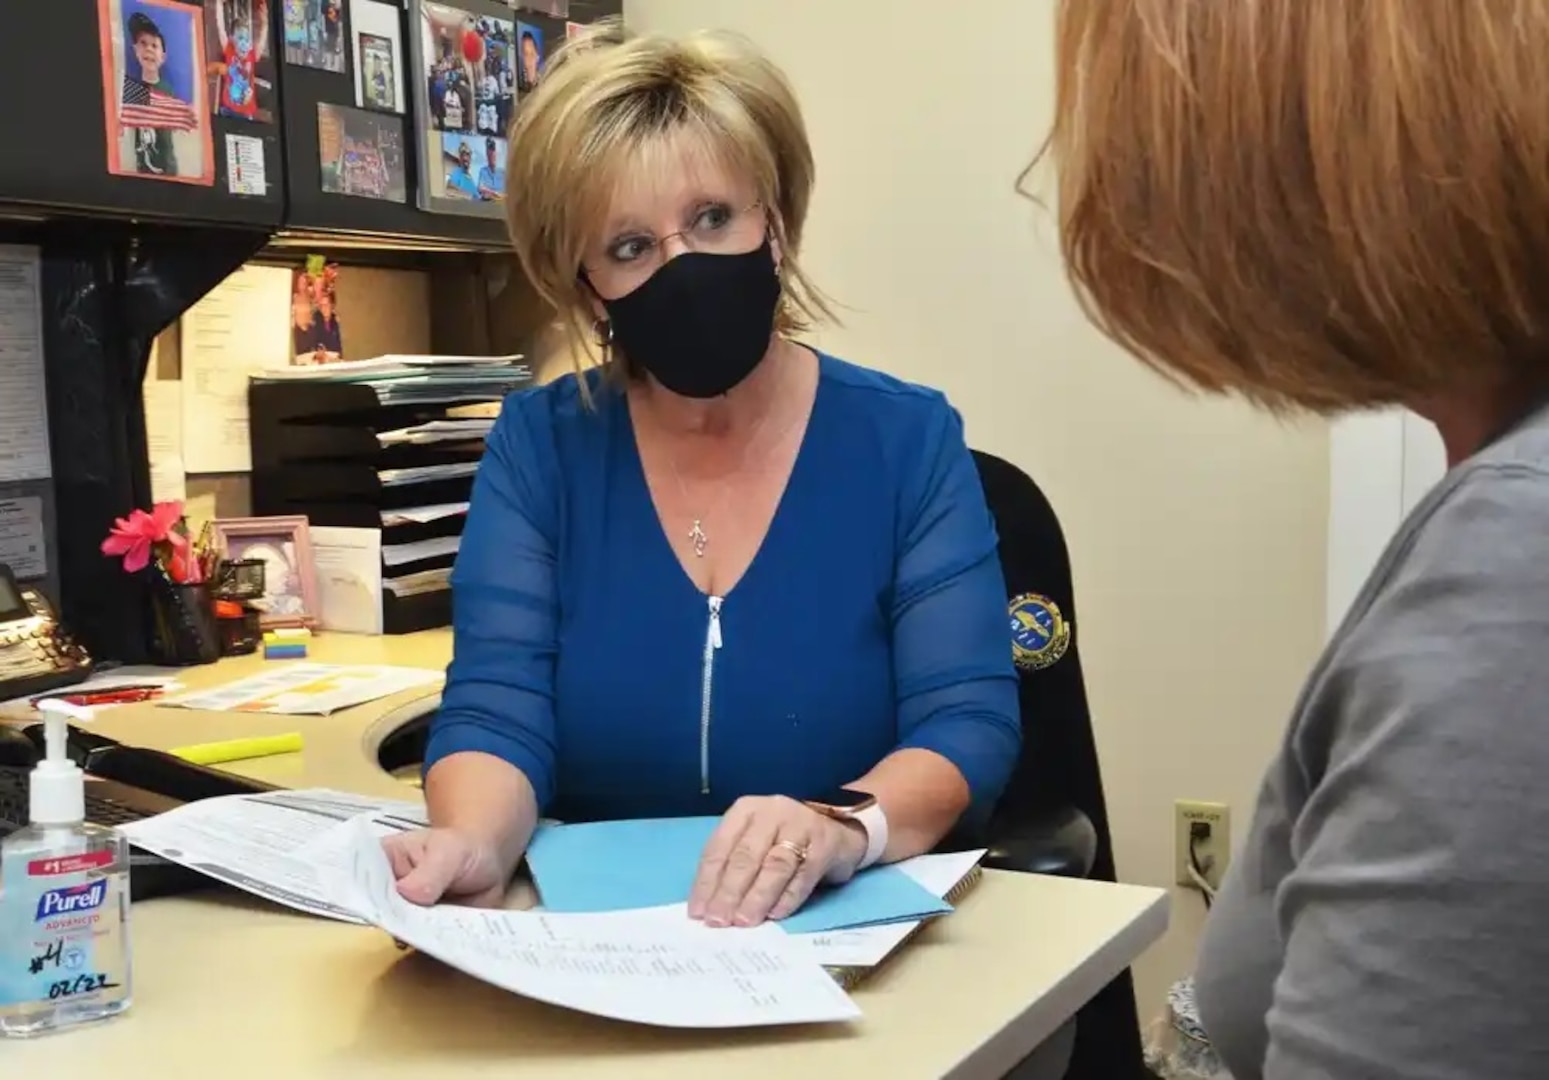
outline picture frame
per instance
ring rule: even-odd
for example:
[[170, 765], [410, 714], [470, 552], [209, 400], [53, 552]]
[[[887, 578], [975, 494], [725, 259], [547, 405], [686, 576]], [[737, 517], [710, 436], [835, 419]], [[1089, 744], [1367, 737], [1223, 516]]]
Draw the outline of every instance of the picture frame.
[[258, 559], [265, 563], [265, 593], [263, 599], [253, 603], [260, 611], [260, 624], [263, 629], [317, 625], [319, 618], [317, 579], [308, 518], [304, 516], [273, 516], [214, 520], [209, 524], [223, 560]]
[[426, 212], [501, 220], [504, 216], [506, 136], [516, 105], [516, 12], [498, 0], [407, 0], [409, 20], [409, 82], [414, 106], [413, 143], [419, 178], [417, 206]]
[[403, 115], [408, 111], [405, 80], [407, 60], [402, 39], [402, 4], [383, 0], [350, 0], [350, 10], [354, 79], [354, 103], [356, 107]]
[[112, 175], [211, 187], [216, 179], [211, 102], [207, 74], [206, 35], [203, 7], [171, 0], [97, 0], [97, 8], [107, 172]]

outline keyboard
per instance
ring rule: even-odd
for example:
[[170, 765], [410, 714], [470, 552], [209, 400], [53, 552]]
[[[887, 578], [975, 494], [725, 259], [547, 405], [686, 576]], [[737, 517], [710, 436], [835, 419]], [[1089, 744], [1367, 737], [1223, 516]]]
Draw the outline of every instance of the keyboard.
[[[94, 824], [111, 827], [147, 818], [180, 805], [179, 801], [118, 782], [88, 778], [86, 782], [86, 820]], [[213, 887], [216, 883], [204, 876], [131, 846], [130, 853], [130, 901], [140, 901]], [[11, 766], [0, 766], [0, 840], [25, 826], [29, 820], [30, 769]]]

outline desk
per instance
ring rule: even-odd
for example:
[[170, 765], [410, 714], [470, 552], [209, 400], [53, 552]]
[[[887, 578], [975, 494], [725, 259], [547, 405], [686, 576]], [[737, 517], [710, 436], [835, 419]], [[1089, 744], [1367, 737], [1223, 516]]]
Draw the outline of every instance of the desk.
[[[798, 1076], [999, 1077], [1061, 1025], [1166, 930], [1167, 898], [1162, 890], [992, 871], [952, 915], [935, 922], [853, 994], [865, 1015], [854, 1025], [738, 1032], [679, 1032], [627, 1026], [517, 998], [396, 947], [379, 931], [296, 915], [241, 897], [214, 895], [149, 901], [132, 912], [135, 1004], [125, 1017], [76, 1033], [0, 1046], [6, 1075], [48, 1076], [99, 1068], [118, 1079], [465, 1080], [480, 1078], [679, 1080], [693, 1072], [752, 1080]], [[104, 710], [93, 727], [119, 740], [162, 749], [248, 735], [301, 731], [306, 753], [232, 764], [231, 770], [286, 786], [321, 786], [402, 798], [413, 789], [377, 769], [375, 749], [425, 691], [420, 689], [322, 718], [204, 713], [145, 704]], [[323, 663], [387, 663], [440, 668], [451, 652], [445, 631], [394, 638], [319, 635], [309, 658]], [[266, 661], [237, 657], [181, 676], [190, 687], [210, 686], [256, 672]]]

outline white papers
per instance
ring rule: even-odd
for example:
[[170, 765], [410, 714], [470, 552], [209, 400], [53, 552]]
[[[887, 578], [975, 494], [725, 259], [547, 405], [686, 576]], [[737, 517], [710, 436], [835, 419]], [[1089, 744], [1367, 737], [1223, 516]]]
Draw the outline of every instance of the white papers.
[[13, 498], [0, 499], [0, 562], [8, 566], [19, 579], [43, 578], [48, 572], [44, 522], [43, 499], [38, 496], [21, 496]]
[[461, 535], [457, 536], [437, 537], [405, 544], [391, 545], [382, 548], [382, 560], [389, 567], [395, 567], [423, 560], [454, 555], [460, 550]]
[[327, 365], [303, 366], [265, 372], [264, 378], [269, 380], [365, 381], [367, 376], [387, 376], [411, 374], [434, 374], [436, 368], [499, 368], [517, 365], [523, 358], [521, 354], [494, 357], [484, 356], [388, 355], [367, 359], [335, 362]]
[[342, 666], [292, 662], [266, 673], [161, 702], [195, 710], [261, 712], [288, 715], [324, 715], [416, 687], [433, 685], [443, 679], [440, 671], [388, 666]]
[[[880, 963], [906, 940], [921, 924], [915, 921], [820, 933], [790, 935], [791, 939], [806, 948], [819, 963], [831, 967], [869, 967]], [[943, 898], [973, 870], [985, 853], [984, 849], [965, 852], [921, 855], [894, 865], [937, 896]]]
[[637, 1023], [680, 1028], [732, 1028], [858, 1019], [860, 1010], [818, 964], [773, 923], [750, 929], [711, 929], [687, 919], [681, 913], [655, 910], [580, 915], [481, 910], [444, 905], [421, 909], [400, 898], [379, 840], [365, 824], [356, 824], [349, 848], [348, 874], [327, 875], [336, 888], [335, 902], [422, 952], [510, 992], [566, 1008]]
[[341, 632], [372, 634], [382, 634], [382, 535], [379, 529], [348, 528], [313, 526], [310, 531], [317, 581], [320, 622], [323, 629]]
[[[84, 681], [57, 691], [62, 695], [76, 695], [106, 692], [115, 689], [134, 687], [157, 687], [167, 694], [182, 689], [182, 685], [171, 672], [175, 670], [147, 665], [129, 665], [111, 669], [111, 674], [93, 675]], [[120, 707], [114, 704], [99, 704], [91, 706], [77, 706], [77, 713], [87, 714], [80, 719], [92, 719], [103, 709]], [[23, 696], [0, 701], [0, 708], [30, 705], [33, 695]]]
[[399, 598], [434, 592], [449, 588], [451, 567], [443, 567], [429, 569], [384, 580], [384, 588]]
[[[354, 912], [332, 900], [322, 879], [330, 870], [342, 868], [349, 849], [344, 839], [359, 834], [371, 836], [378, 844], [380, 837], [426, 824], [420, 803], [358, 797], [318, 788], [201, 800], [157, 816], [121, 826], [129, 841], [149, 852], [269, 901], [310, 914], [356, 923], [363, 921]], [[355, 821], [354, 831], [344, 832], [340, 826]]]
[[248, 472], [251, 467], [247, 397], [249, 375], [255, 371], [287, 368], [292, 358], [289, 331], [291, 272], [289, 268], [246, 264], [197, 303], [182, 317], [182, 357], [184, 465], [188, 473]]
[[186, 477], [183, 456], [182, 425], [183, 421], [182, 382], [156, 379], [153, 362], [151, 371], [143, 385], [143, 407], [147, 439], [153, 502], [180, 501], [186, 500]]
[[384, 527], [413, 523], [421, 524], [467, 513], [470, 505], [467, 501], [383, 510], [379, 513]]
[[51, 472], [41, 317], [39, 253], [34, 247], [0, 245], [0, 483], [50, 478]]
[[408, 484], [472, 476], [477, 472], [478, 462], [456, 463], [377, 470], [377, 476], [383, 487], [403, 486]]
[[408, 444], [419, 445], [466, 442], [472, 444], [481, 444], [494, 426], [494, 420], [479, 418], [432, 421], [406, 428], [378, 433], [378, 442], [383, 446]]

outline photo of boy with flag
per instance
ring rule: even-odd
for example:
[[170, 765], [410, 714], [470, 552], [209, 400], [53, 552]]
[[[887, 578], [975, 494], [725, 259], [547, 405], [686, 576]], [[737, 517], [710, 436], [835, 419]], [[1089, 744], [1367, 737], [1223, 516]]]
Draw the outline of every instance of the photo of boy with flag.
[[169, 0], [99, 0], [99, 30], [102, 52], [108, 171], [113, 174], [209, 185], [214, 181], [213, 151], [206, 95], [203, 13], [200, 8]]

